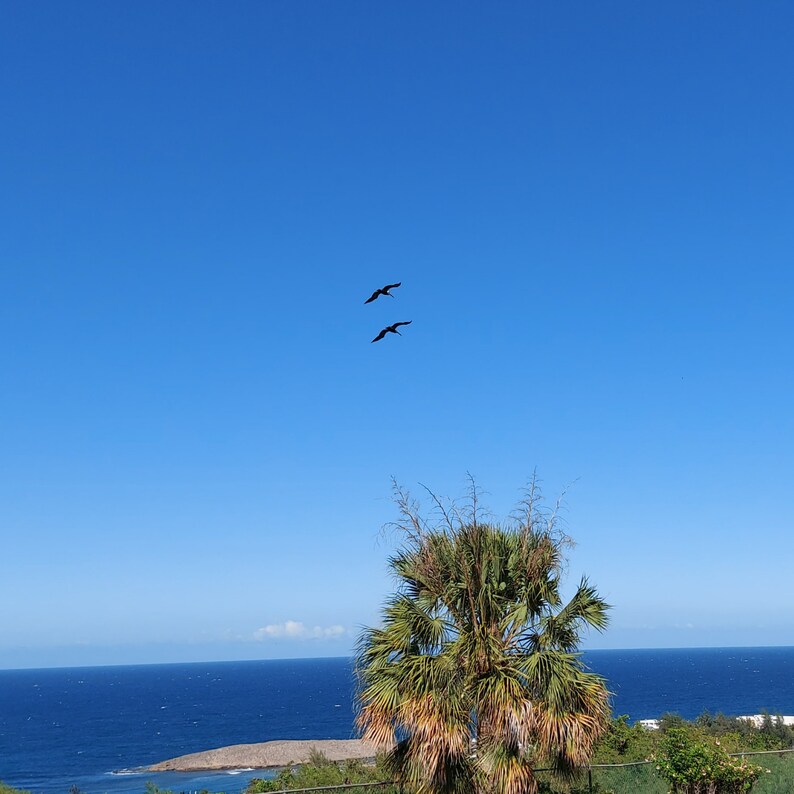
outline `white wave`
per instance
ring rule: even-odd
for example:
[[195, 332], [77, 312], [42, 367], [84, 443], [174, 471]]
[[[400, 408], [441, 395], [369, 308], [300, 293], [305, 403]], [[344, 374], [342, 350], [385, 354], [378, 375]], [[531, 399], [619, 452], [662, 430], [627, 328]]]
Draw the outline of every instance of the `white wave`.
[[237, 769], [231, 770], [226, 770], [226, 774], [233, 775], [238, 775], [242, 773], [247, 772], [254, 771], [254, 767], [248, 767], [246, 768]]

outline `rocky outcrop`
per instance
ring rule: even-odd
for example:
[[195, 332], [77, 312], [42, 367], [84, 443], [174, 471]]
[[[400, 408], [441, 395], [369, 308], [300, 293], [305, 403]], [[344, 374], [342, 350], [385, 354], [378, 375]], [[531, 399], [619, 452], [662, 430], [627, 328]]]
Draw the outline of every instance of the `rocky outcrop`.
[[272, 741], [259, 743], [234, 745], [186, 755], [164, 761], [150, 766], [148, 770], [153, 772], [172, 771], [188, 772], [248, 768], [254, 769], [285, 766], [307, 762], [313, 748], [333, 761], [374, 758], [376, 754], [375, 746], [358, 738], [348, 740], [318, 740]]

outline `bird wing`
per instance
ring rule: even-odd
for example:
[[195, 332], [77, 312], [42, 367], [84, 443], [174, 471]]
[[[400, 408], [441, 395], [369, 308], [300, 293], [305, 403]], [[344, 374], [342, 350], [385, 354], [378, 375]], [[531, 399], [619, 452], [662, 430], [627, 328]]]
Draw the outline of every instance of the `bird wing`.
[[380, 295], [382, 291], [378, 288], [365, 302], [365, 304], [369, 303], [375, 300]]
[[412, 323], [412, 321], [404, 321], [402, 322], [398, 322], [396, 323], [391, 327], [396, 328], [400, 326], [407, 325]]
[[382, 339], [383, 339], [388, 331], [388, 329], [384, 329], [380, 331], [380, 332], [375, 338], [370, 341], [374, 343]]
[[386, 285], [383, 289], [384, 291], [392, 289], [401, 286], [401, 282], [398, 282], [398, 283]]

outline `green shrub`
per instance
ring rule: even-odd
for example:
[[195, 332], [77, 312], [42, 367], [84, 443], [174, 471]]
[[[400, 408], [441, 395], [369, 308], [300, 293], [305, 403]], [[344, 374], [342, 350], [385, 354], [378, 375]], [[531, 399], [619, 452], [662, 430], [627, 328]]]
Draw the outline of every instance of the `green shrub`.
[[592, 760], [593, 764], [620, 763], [646, 760], [654, 753], [658, 739], [657, 731], [652, 731], [647, 729], [639, 723], [628, 725], [628, 715], [622, 715], [612, 720], [607, 731], [598, 743]]
[[750, 791], [764, 770], [741, 759], [731, 758], [720, 745], [720, 739], [715, 739], [713, 745], [705, 744], [691, 728], [674, 726], [666, 731], [660, 742], [656, 768], [662, 777], [667, 780], [675, 794], [739, 794]]
[[[764, 711], [761, 725], [757, 727], [752, 721], [735, 717], [728, 717], [720, 713], [713, 715], [706, 711], [695, 720], [695, 725], [709, 735], [722, 738], [731, 735], [736, 736], [736, 750], [764, 750], [785, 749], [794, 747], [794, 727], [785, 725], [781, 716], [774, 717]], [[726, 743], [722, 742], [724, 748]], [[728, 751], [733, 752], [733, 748]]]
[[154, 782], [146, 781], [144, 790], [145, 794], [174, 794], [170, 790], [160, 789]]
[[[357, 783], [377, 783], [390, 779], [380, 763], [373, 766], [356, 759], [339, 762], [330, 761], [325, 755], [315, 750], [310, 757], [309, 763], [298, 766], [290, 766], [280, 770], [276, 777], [272, 779], [253, 778], [245, 790], [245, 794], [260, 794], [282, 790]], [[371, 791], [380, 794], [390, 794], [397, 789], [388, 785], [375, 788], [356, 789], [357, 794], [367, 794]]]
[[17, 789], [0, 782], [0, 794], [29, 794], [29, 792]]

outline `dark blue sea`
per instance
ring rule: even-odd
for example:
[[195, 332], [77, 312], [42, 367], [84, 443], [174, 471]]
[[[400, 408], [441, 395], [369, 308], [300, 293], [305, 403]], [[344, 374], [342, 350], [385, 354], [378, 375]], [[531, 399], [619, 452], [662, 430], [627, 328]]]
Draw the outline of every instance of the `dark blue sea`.
[[[0, 671], [0, 780], [38, 794], [67, 794], [73, 785], [86, 794], [142, 794], [148, 781], [177, 792], [207, 791], [238, 794], [259, 770], [241, 770], [212, 774], [144, 773], [139, 768], [171, 757], [227, 745], [281, 739], [341, 739], [354, 737], [352, 665], [349, 659], [314, 659]], [[630, 715], [632, 720], [657, 717], [670, 711], [691, 719], [706, 710], [734, 715], [761, 713], [794, 715], [794, 648], [754, 648], [593, 651], [584, 654], [589, 667], [606, 677], [613, 694], [613, 713]]]

